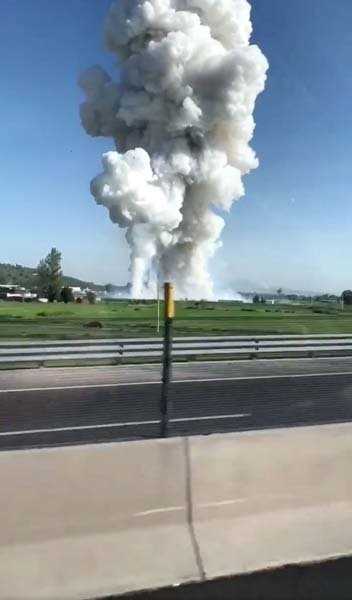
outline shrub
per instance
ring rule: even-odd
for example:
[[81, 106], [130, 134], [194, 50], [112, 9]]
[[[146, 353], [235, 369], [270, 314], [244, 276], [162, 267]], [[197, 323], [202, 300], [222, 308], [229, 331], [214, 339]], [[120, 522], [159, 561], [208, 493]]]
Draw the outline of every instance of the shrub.
[[86, 322], [85, 327], [90, 328], [103, 328], [103, 324], [99, 321], [91, 321], [87, 323]]
[[62, 288], [60, 296], [62, 302], [66, 303], [65, 304], [69, 303], [74, 302], [74, 297], [73, 292], [71, 287], [67, 286], [66, 286]]
[[86, 294], [87, 299], [89, 304], [94, 305], [96, 301], [96, 295], [94, 291], [88, 290]]

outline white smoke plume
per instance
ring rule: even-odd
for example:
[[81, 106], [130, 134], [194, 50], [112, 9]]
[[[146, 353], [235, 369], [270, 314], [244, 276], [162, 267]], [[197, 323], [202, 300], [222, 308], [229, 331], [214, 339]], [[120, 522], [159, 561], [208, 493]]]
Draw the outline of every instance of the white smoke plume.
[[115, 81], [97, 65], [81, 75], [79, 85], [85, 92], [86, 100], [80, 107], [82, 124], [90, 135], [112, 137], [117, 150], [103, 154], [103, 172], [91, 182], [91, 191], [97, 203], [108, 208], [112, 221], [127, 230], [126, 237], [131, 250], [132, 297], [148, 296], [155, 289], [156, 273], [173, 282], [179, 297], [210, 298], [214, 297], [212, 281], [208, 271], [208, 262], [218, 247], [225, 220], [217, 213], [229, 211], [233, 202], [244, 194], [242, 176], [258, 166], [258, 160], [249, 144], [255, 128], [253, 113], [257, 96], [264, 89], [268, 63], [258, 47], [250, 44], [251, 31], [250, 6], [247, 0], [119, 0], [112, 5], [104, 27], [104, 38], [107, 49], [115, 55], [118, 69]]

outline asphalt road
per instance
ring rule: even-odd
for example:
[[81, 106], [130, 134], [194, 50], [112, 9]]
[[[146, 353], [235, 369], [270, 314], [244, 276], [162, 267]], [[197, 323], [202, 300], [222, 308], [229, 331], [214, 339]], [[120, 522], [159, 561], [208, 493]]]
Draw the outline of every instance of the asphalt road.
[[[174, 382], [170, 391], [171, 414], [170, 435], [188, 435], [352, 421], [352, 358], [334, 359], [311, 359], [183, 364], [174, 367]], [[51, 445], [126, 440], [155, 437], [159, 435], [160, 366], [136, 366], [74, 369], [48, 369], [0, 372], [0, 450]]]

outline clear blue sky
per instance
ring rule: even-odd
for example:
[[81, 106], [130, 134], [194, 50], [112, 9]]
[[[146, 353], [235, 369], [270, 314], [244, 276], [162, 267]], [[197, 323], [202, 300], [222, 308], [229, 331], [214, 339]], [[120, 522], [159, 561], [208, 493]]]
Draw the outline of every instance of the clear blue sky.
[[[260, 157], [261, 167], [246, 179], [247, 196], [236, 205], [227, 221], [223, 247], [211, 267], [223, 281], [229, 278], [239, 288], [249, 281], [260, 287], [280, 286], [299, 289], [337, 291], [352, 286], [352, 208], [351, 195], [352, 173], [352, 69], [352, 0], [252, 0], [255, 39], [271, 62], [267, 88], [257, 104], [256, 116], [257, 128], [253, 144]], [[128, 254], [123, 233], [112, 225], [105, 210], [96, 206], [89, 195], [89, 180], [100, 171], [100, 153], [111, 148], [109, 140], [90, 139], [80, 127], [78, 108], [81, 96], [75, 82], [81, 70], [97, 62], [111, 70], [113, 60], [104, 50], [101, 40], [101, 24], [111, 0], [1, 0], [0, 45], [0, 69], [2, 80], [0, 100], [1, 149], [0, 262], [16, 262], [33, 267], [54, 244], [62, 250], [66, 273], [101, 282], [124, 282], [128, 277]]]

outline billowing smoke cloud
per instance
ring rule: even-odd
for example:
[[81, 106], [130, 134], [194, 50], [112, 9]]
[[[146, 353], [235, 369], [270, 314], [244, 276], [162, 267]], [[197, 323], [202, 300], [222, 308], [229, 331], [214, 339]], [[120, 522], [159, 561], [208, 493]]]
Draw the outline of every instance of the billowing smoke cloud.
[[255, 128], [253, 113], [257, 96], [264, 88], [268, 63], [258, 47], [250, 44], [251, 31], [250, 6], [247, 0], [118, 0], [111, 8], [104, 27], [104, 37], [107, 48], [117, 57], [118, 73], [115, 81], [100, 67], [94, 66], [81, 75], [79, 83], [87, 98], [80, 108], [83, 126], [90, 135], [112, 137], [117, 150], [103, 154], [103, 172], [92, 181], [91, 190], [96, 202], [108, 208], [112, 221], [127, 230], [126, 237], [131, 249], [132, 296], [148, 296], [155, 288], [156, 273], [174, 282], [179, 296], [197, 298], [213, 298], [213, 285], [208, 270], [208, 262], [218, 247], [224, 221], [218, 213], [229, 211], [233, 202], [244, 194], [242, 176], [258, 166], [258, 161], [249, 144]]

